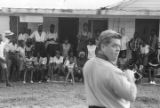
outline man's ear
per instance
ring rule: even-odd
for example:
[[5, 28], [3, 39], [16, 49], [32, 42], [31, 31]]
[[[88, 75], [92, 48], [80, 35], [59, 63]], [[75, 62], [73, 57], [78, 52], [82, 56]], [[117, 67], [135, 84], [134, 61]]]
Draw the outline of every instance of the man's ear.
[[105, 47], [105, 45], [103, 44], [101, 44], [100, 47], [101, 50], [103, 51]]

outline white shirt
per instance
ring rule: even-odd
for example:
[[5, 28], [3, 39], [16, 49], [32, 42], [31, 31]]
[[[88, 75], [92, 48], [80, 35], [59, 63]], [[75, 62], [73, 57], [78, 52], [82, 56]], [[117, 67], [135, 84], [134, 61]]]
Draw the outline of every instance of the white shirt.
[[11, 42], [7, 43], [5, 48], [7, 52], [11, 51], [9, 52], [13, 52], [17, 51], [18, 46], [16, 45], [18, 44], [12, 44], [14, 43]]
[[68, 69], [69, 71], [73, 71], [75, 64], [74, 62], [72, 63], [71, 64], [69, 60], [67, 60], [65, 64], [65, 65]]
[[25, 33], [26, 34], [21, 34], [23, 33], [19, 34], [18, 39], [19, 40], [21, 40], [26, 41], [29, 36], [29, 35]]
[[41, 57], [40, 59], [40, 63], [44, 65], [47, 64], [47, 57]]
[[88, 59], [90, 59], [94, 57], [95, 57], [95, 55], [96, 45], [87, 45], [88, 55]]
[[48, 39], [54, 39], [54, 41], [56, 41], [58, 37], [57, 33], [48, 33], [47, 38]]
[[[130, 101], [128, 100], [132, 100], [133, 96], [134, 98], [136, 94], [133, 88], [133, 86], [128, 80], [124, 72], [115, 66], [111, 63], [105, 60], [96, 57], [92, 59], [87, 61], [83, 68], [83, 72], [85, 84], [86, 93], [87, 101], [88, 105], [103, 106], [107, 108], [130, 108]], [[134, 87], [136, 88], [135, 84]]]
[[129, 40], [127, 36], [122, 36], [121, 43], [121, 50], [126, 50], [127, 48], [127, 44]]
[[17, 50], [23, 58], [24, 56], [25, 58], [25, 48], [19, 47], [18, 45]]
[[0, 44], [0, 57], [3, 59], [5, 59], [4, 51], [6, 43], [2, 41]]
[[141, 54], [148, 54], [149, 52], [149, 45], [145, 45], [144, 48], [141, 44], [140, 48]]
[[53, 58], [53, 62], [57, 64], [59, 64], [63, 63], [63, 57], [61, 56], [60, 55], [59, 60], [56, 56]]
[[40, 35], [38, 32], [39, 31], [36, 31], [32, 33], [30, 37], [31, 38], [35, 38], [35, 41], [38, 42], [42, 42], [46, 41], [46, 33], [42, 31], [41, 36]]
[[50, 57], [49, 62], [50, 63], [54, 63], [54, 57]]

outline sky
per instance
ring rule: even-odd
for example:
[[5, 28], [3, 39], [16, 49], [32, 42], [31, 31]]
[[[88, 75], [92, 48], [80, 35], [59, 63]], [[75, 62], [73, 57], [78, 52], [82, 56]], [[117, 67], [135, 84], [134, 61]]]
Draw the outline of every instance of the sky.
[[126, 0], [0, 0], [0, 8], [4, 7], [17, 8], [40, 8], [57, 9], [98, 9], [102, 7], [111, 6], [111, 7], [120, 3], [123, 1], [128, 1]]

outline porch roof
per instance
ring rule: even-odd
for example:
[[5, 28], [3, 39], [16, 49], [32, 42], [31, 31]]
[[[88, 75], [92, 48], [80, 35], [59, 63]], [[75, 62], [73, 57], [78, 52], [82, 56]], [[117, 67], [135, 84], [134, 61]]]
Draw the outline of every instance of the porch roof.
[[155, 18], [159, 18], [160, 14], [160, 0], [130, 0], [126, 2], [123, 2], [120, 4], [116, 6], [109, 8], [106, 6], [107, 7], [103, 10], [101, 12], [102, 15], [119, 16], [125, 16], [138, 17], [142, 17], [142, 15], [145, 19], [146, 15], [148, 17]]

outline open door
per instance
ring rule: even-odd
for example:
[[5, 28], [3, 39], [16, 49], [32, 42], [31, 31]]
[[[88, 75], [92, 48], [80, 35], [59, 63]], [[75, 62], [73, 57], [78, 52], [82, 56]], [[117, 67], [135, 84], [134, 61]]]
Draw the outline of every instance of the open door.
[[59, 18], [58, 32], [60, 41], [61, 43], [65, 40], [64, 39], [68, 38], [70, 43], [72, 44], [74, 52], [74, 54], [76, 54], [76, 50], [78, 41], [77, 40], [77, 36], [76, 36], [78, 32], [79, 19], [77, 18]]
[[135, 32], [138, 32], [140, 37], [142, 38], [140, 39], [142, 39], [147, 43], [149, 43], [150, 33], [153, 28], [156, 32], [159, 37], [159, 33], [158, 35], [159, 31], [158, 33], [159, 29], [159, 20], [157, 19], [136, 19]]

